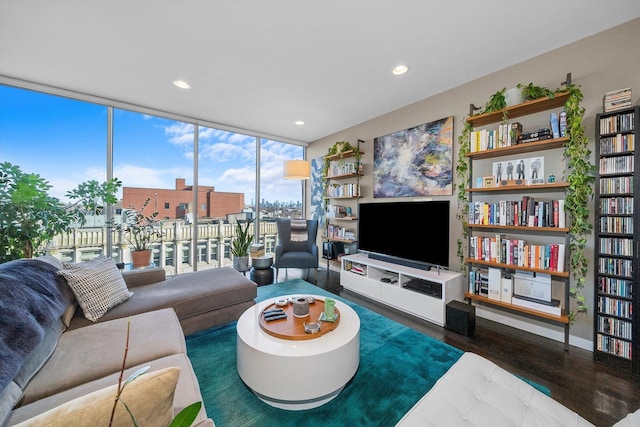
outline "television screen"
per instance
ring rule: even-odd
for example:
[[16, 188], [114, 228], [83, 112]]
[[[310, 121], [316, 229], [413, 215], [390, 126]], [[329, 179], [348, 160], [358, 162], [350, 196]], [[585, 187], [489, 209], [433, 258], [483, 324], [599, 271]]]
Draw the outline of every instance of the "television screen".
[[449, 227], [450, 201], [439, 201], [399, 202], [364, 203], [359, 204], [358, 223], [358, 249], [371, 255], [379, 255], [390, 257], [389, 261], [393, 262], [393, 258], [400, 260], [406, 260], [420, 264], [447, 267], [449, 266]]

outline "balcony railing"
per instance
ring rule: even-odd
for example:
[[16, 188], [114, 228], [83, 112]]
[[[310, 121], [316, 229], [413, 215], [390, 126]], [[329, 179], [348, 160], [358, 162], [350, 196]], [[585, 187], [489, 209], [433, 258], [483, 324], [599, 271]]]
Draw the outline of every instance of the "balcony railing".
[[[111, 251], [114, 262], [128, 264], [132, 261], [130, 254], [132, 247], [122, 239], [118, 231], [105, 227], [75, 229], [71, 232], [56, 236], [50, 243], [47, 252], [65, 262], [79, 262], [91, 259], [98, 255], [107, 253], [107, 233], [111, 233], [113, 246]], [[165, 269], [168, 276], [194, 270], [193, 259], [191, 255], [193, 230], [192, 225], [175, 222], [168, 225], [163, 225], [163, 236], [152, 242], [153, 260], [156, 265]], [[198, 270], [232, 265], [231, 242], [235, 237], [235, 224], [219, 223], [221, 224], [199, 224], [197, 246], [196, 244]], [[276, 222], [260, 222], [258, 242], [265, 244], [265, 253], [273, 253], [277, 240], [277, 231]], [[252, 235], [256, 224], [251, 224], [250, 228]]]

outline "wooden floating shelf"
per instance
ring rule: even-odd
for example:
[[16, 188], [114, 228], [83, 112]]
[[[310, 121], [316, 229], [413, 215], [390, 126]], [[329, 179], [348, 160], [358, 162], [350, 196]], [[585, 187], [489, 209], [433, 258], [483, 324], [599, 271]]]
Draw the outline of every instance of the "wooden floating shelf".
[[566, 189], [570, 184], [566, 182], [555, 182], [553, 183], [538, 184], [526, 185], [511, 185], [492, 187], [481, 187], [469, 188], [465, 190], [470, 193], [490, 192], [511, 191], [528, 191], [551, 190]]
[[550, 314], [504, 302], [497, 300], [493, 300], [483, 296], [466, 292], [464, 297], [466, 298], [486, 304], [500, 307], [528, 314], [534, 316], [547, 319], [558, 323], [569, 324], [569, 316], [565, 314], [566, 310], [562, 310], [563, 314], [560, 316]]
[[509, 269], [514, 270], [527, 271], [545, 274], [548, 274], [555, 277], [569, 278], [569, 272], [561, 272], [553, 270], [547, 270], [543, 269], [520, 266], [516, 265], [499, 263], [488, 261], [481, 260], [473, 258], [466, 258], [464, 262], [472, 264], [485, 265], [489, 267]]
[[[329, 160], [338, 160], [342, 159], [356, 156], [356, 154], [354, 150], [348, 150], [350, 151], [346, 151], [339, 154], [328, 155], [323, 157], [324, 159]], [[364, 154], [364, 152], [359, 152], [360, 156]]]
[[563, 107], [571, 94], [568, 92], [557, 93], [553, 98], [546, 97], [533, 100], [505, 108], [495, 112], [476, 115], [467, 118], [466, 121], [475, 127], [497, 122], [501, 122], [505, 113], [509, 120], [519, 117], [541, 112], [558, 107]]
[[476, 159], [491, 158], [500, 156], [504, 156], [512, 154], [518, 154], [564, 147], [564, 145], [568, 140], [567, 136], [562, 138], [550, 139], [539, 141], [526, 143], [522, 143], [505, 147], [484, 150], [480, 151], [470, 152], [466, 154], [467, 157]]

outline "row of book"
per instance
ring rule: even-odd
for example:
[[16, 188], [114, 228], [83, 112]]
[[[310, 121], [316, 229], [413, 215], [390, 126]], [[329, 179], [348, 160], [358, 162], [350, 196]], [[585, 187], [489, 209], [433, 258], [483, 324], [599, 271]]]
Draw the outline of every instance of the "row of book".
[[632, 343], [628, 341], [624, 341], [613, 337], [607, 336], [601, 334], [597, 334], [596, 343], [596, 347], [598, 351], [609, 353], [627, 359], [632, 359]]
[[634, 130], [635, 126], [635, 114], [632, 110], [631, 112], [622, 114], [604, 117], [601, 117], [599, 121], [600, 134], [610, 134], [620, 132], [630, 132]]
[[600, 139], [600, 154], [602, 155], [620, 153], [626, 152], [630, 152], [635, 150], [635, 134], [616, 134], [615, 136], [605, 137]]
[[632, 339], [632, 332], [633, 330], [631, 322], [619, 319], [611, 318], [610, 317], [600, 316], [597, 322], [597, 328], [598, 332], [618, 337], [618, 338], [630, 340]]
[[360, 188], [359, 184], [355, 183], [344, 183], [342, 184], [331, 184], [327, 189], [326, 197], [356, 197], [360, 195]]
[[566, 223], [565, 210], [565, 199], [549, 200], [537, 200], [530, 196], [524, 196], [522, 200], [514, 201], [502, 200], [494, 203], [479, 201], [469, 201], [468, 224], [487, 225], [515, 226], [538, 227], [553, 227], [564, 228]]
[[628, 319], [632, 319], [632, 307], [633, 305], [631, 301], [624, 300], [603, 296], [599, 296], [597, 302], [597, 306], [598, 312], [614, 316]]
[[631, 259], [624, 259], [604, 257], [600, 257], [598, 260], [598, 272], [602, 274], [606, 274], [618, 276], [629, 277], [629, 279], [632, 275], [633, 269], [633, 263]]
[[332, 162], [330, 167], [327, 173], [327, 178], [330, 179], [337, 176], [348, 175], [362, 172], [362, 164], [357, 161], [352, 161], [350, 162]]
[[633, 214], [633, 205], [634, 197], [601, 197], [599, 201], [599, 205], [600, 213], [605, 215], [624, 214]]
[[327, 227], [327, 238], [336, 238], [348, 240], [355, 240], [355, 234], [354, 230], [338, 226], [337, 225], [329, 224]]
[[328, 218], [343, 218], [350, 217], [352, 213], [352, 209], [349, 207], [339, 205], [329, 204], [326, 208], [326, 213]]
[[610, 237], [599, 237], [599, 248], [601, 254], [619, 256], [633, 256], [634, 241], [630, 238]]
[[601, 194], [610, 194], [629, 193], [633, 193], [633, 178], [629, 176], [622, 176], [624, 177], [619, 177], [601, 178], [599, 184], [599, 189]]
[[521, 123], [517, 122], [509, 123], [501, 123], [496, 129], [483, 129], [470, 131], [470, 152], [477, 152], [499, 148], [503, 148], [519, 144], [534, 142], [555, 138], [565, 137], [567, 130], [566, 112], [563, 110], [558, 113], [552, 112], [549, 119], [550, 127], [537, 129], [530, 131], [524, 132]]
[[624, 155], [626, 156], [608, 157], [604, 157], [600, 158], [599, 163], [599, 173], [602, 175], [608, 174], [627, 173], [634, 173], [634, 155]]
[[601, 217], [598, 222], [600, 233], [605, 233], [632, 234], [634, 229], [633, 226], [633, 217], [621, 217], [615, 216], [613, 217], [609, 216]]
[[632, 298], [633, 281], [628, 280], [609, 277], [604, 277], [600, 276], [598, 284], [598, 292], [601, 293], [623, 297], [628, 298]]
[[468, 239], [470, 243], [469, 254], [471, 258], [488, 262], [492, 262], [516, 266], [561, 272], [565, 272], [565, 244], [548, 244], [544, 245], [528, 244], [522, 239], [510, 239], [503, 235], [498, 235], [494, 237], [480, 236], [472, 236]]
[[627, 108], [631, 106], [632, 91], [631, 88], [624, 88], [614, 91], [606, 92], [603, 98], [603, 108], [605, 112], [613, 111], [624, 108]]

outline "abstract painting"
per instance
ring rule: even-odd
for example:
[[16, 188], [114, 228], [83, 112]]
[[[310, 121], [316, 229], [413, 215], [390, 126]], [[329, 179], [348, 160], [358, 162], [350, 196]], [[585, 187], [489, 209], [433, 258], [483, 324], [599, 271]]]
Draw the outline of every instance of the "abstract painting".
[[373, 190], [375, 198], [396, 197], [409, 197], [453, 194], [452, 184], [453, 130], [453, 116], [452, 116], [379, 137], [374, 139], [374, 163], [373, 167], [374, 181]]

